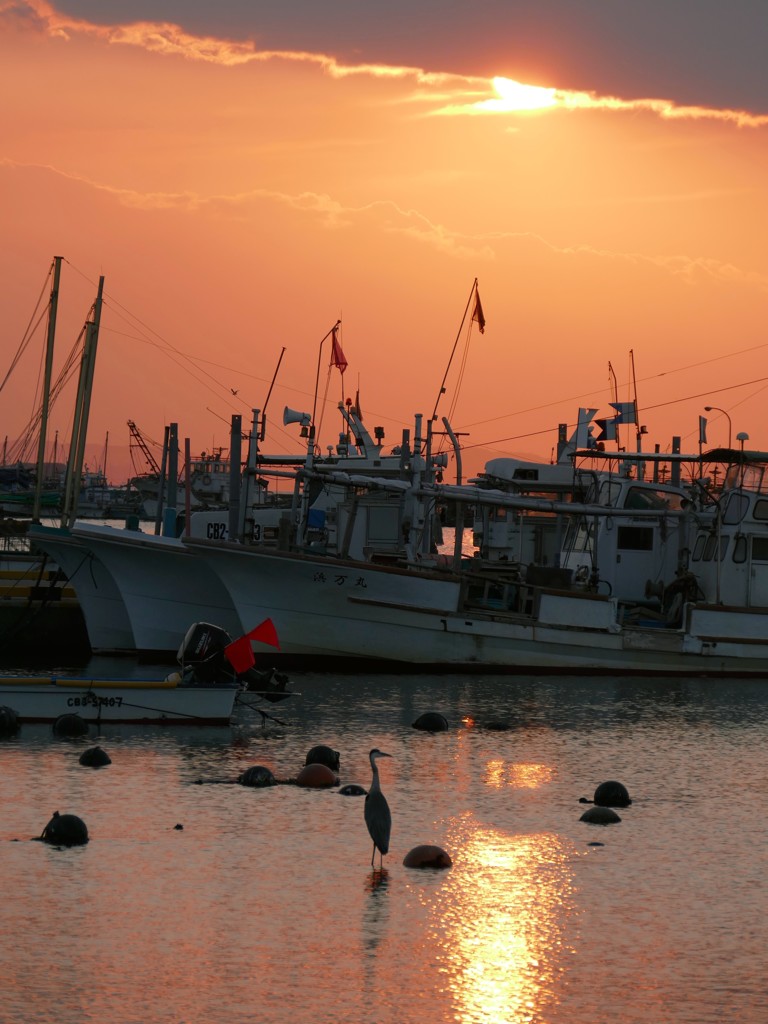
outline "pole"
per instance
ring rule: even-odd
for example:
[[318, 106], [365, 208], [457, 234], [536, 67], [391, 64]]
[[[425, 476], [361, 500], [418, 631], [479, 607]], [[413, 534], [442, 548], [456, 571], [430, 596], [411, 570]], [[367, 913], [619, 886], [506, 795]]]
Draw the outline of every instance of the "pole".
[[341, 323], [340, 318], [336, 323], [327, 333], [321, 341], [318, 353], [318, 360], [314, 398], [313, 404], [312, 423], [310, 429], [312, 438], [314, 436], [315, 424], [317, 403], [319, 387], [319, 380], [322, 348], [324, 343], [330, 336], [336, 332]]
[[37, 470], [32, 519], [33, 523], [39, 523], [45, 465], [45, 448], [47, 436], [55, 332], [58, 302], [60, 276], [62, 257], [56, 256], [53, 262], [53, 277], [49, 303], [48, 323], [41, 412], [40, 433], [38, 451]]
[[236, 414], [231, 416], [230, 449], [230, 492], [228, 516], [228, 539], [232, 541], [240, 539], [241, 466], [242, 428], [242, 417]]
[[473, 297], [477, 293], [478, 281], [475, 277], [473, 284], [456, 338], [451, 353], [436, 401], [431, 418], [434, 422], [437, 418], [437, 410], [441, 396], [446, 392], [445, 385], [456, 350]]
[[100, 276], [97, 295], [93, 308], [92, 320], [86, 324], [86, 330], [76, 408], [66, 485], [62, 518], [62, 525], [70, 527], [76, 518], [79, 499], [79, 494], [93, 385], [98, 338], [103, 300], [104, 277]]

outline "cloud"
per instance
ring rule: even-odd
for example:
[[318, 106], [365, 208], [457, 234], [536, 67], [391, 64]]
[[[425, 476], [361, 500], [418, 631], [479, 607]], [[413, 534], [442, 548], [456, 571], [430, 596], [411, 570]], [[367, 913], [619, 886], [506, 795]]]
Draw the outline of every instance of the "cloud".
[[99, 25], [61, 13], [47, 0], [0, 0], [0, 14], [35, 21], [39, 28], [51, 36], [67, 39], [77, 34], [98, 38], [111, 45], [130, 45], [155, 53], [230, 67], [273, 60], [312, 63], [334, 78], [341, 79], [352, 76], [412, 81], [418, 89], [409, 99], [438, 105], [432, 114], [443, 116], [486, 115], [507, 116], [524, 113], [563, 110], [570, 111], [647, 112], [666, 120], [714, 120], [744, 127], [758, 128], [768, 125], [768, 116], [747, 111], [675, 104], [672, 100], [660, 98], [625, 99], [588, 92], [527, 85], [499, 76], [490, 80], [478, 77], [431, 71], [414, 67], [370, 63], [344, 64], [331, 55], [306, 51], [260, 50], [252, 39], [242, 42], [189, 33], [175, 23], [142, 21], [116, 25]]
[[560, 90], [554, 87], [529, 86], [507, 78], [497, 77], [492, 80], [494, 94], [481, 99], [462, 100], [459, 96], [434, 112], [438, 115], [447, 116], [476, 115], [504, 115], [548, 111], [560, 109], [569, 111], [586, 110], [603, 110], [611, 112], [649, 112], [663, 119], [714, 120], [731, 123], [739, 127], [759, 128], [768, 125], [768, 115], [760, 115], [738, 110], [721, 109], [688, 105], [678, 106], [672, 100], [647, 98], [627, 100], [609, 96], [600, 96], [592, 92]]
[[236, 194], [201, 194], [190, 191], [175, 193], [141, 192], [94, 181], [80, 175], [64, 171], [50, 165], [23, 164], [9, 159], [0, 159], [0, 167], [44, 171], [92, 190], [109, 195], [122, 205], [144, 211], [162, 211], [177, 210], [192, 213], [226, 209], [247, 219], [250, 206], [266, 202], [317, 217], [326, 229], [334, 231], [364, 229], [383, 234], [398, 234], [455, 259], [485, 263], [505, 258], [505, 249], [512, 243], [532, 245], [560, 257], [593, 259], [649, 266], [668, 276], [698, 284], [704, 278], [713, 283], [736, 284], [761, 292], [768, 292], [768, 277], [723, 261], [683, 254], [654, 254], [621, 251], [581, 244], [557, 245], [535, 232], [488, 232], [472, 235], [454, 230], [444, 224], [434, 222], [417, 209], [405, 209], [391, 200], [375, 200], [358, 206], [346, 205], [326, 193], [307, 191], [293, 194], [267, 189], [255, 189]]

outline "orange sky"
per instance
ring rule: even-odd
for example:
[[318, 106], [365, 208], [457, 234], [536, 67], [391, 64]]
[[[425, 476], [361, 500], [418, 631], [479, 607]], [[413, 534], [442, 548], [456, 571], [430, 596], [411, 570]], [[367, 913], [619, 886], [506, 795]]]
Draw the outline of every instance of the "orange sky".
[[[392, 445], [417, 412], [431, 414], [474, 280], [478, 278], [487, 324], [483, 336], [473, 330], [458, 393], [465, 338], [462, 334], [440, 411], [469, 444], [464, 468], [476, 472], [486, 458], [509, 454], [549, 458], [559, 421], [574, 424], [579, 405], [610, 413], [609, 360], [618, 376], [620, 401], [630, 399], [630, 349], [634, 352], [638, 402], [648, 447], [682, 434], [684, 448], [696, 450], [698, 416], [707, 404], [724, 408], [755, 449], [768, 447], [761, 414], [768, 381], [765, 328], [768, 266], [765, 238], [768, 110], [671, 100], [655, 92], [652, 77], [641, 94], [618, 96], [568, 86], [549, 65], [548, 91], [531, 93], [509, 86], [510, 66], [493, 71], [350, 61], [324, 49], [263, 53], [255, 43], [151, 23], [99, 26], [64, 15], [44, 0], [0, 0], [0, 185], [3, 378], [24, 335], [53, 255], [63, 256], [56, 367], [75, 341], [103, 273], [106, 291], [89, 433], [92, 463], [110, 433], [109, 477], [126, 479], [127, 419], [158, 441], [172, 419], [195, 450], [228, 444], [229, 416], [263, 405], [282, 347], [285, 353], [270, 404], [266, 450], [297, 451], [297, 427], [282, 428], [282, 408], [312, 409], [319, 340], [341, 317], [347, 394], [359, 389], [367, 425], [382, 424]], [[31, 416], [44, 341], [40, 329], [2, 391], [3, 433], [11, 446]], [[72, 396], [55, 407], [51, 428], [69, 438]], [[727, 442], [727, 422], [710, 415], [709, 443]], [[323, 445], [333, 442], [337, 419], [328, 408], [323, 423]], [[341, 387], [335, 370], [328, 395], [337, 402]]]

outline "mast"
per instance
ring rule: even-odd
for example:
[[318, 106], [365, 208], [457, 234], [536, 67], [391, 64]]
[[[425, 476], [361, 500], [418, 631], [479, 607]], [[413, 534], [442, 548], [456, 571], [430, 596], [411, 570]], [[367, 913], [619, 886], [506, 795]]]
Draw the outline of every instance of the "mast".
[[33, 523], [39, 523], [45, 462], [45, 450], [48, 421], [55, 331], [62, 257], [56, 256], [53, 262], [53, 277], [49, 302], [48, 324], [43, 386], [36, 480], [32, 518]]
[[[640, 421], [637, 398], [637, 387], [635, 370], [634, 355], [633, 349], [630, 349], [630, 356], [633, 388], [636, 436], [636, 450], [638, 453], [642, 452], [642, 430], [640, 425]], [[643, 462], [638, 462], [638, 479], [643, 479], [645, 475], [645, 468]]]
[[70, 527], [76, 518], [78, 507], [80, 485], [89, 417], [99, 329], [103, 299], [104, 276], [100, 276], [97, 295], [92, 312], [92, 319], [87, 322], [77, 395], [62, 511], [62, 526]]
[[480, 304], [477, 278], [475, 277], [470, 293], [456, 338], [449, 359], [433, 411], [431, 419], [433, 422], [437, 420], [437, 411], [440, 399], [446, 391], [446, 383], [452, 362], [470, 307], [473, 297], [475, 298], [475, 304], [472, 319], [477, 319], [482, 334], [484, 329], [485, 321]]

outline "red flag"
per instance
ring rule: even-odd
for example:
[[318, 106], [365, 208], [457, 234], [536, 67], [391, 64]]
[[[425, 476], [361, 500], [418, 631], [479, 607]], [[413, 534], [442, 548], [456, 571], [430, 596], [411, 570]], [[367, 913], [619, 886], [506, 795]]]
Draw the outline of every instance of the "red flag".
[[256, 640], [273, 646], [279, 649], [280, 646], [276, 630], [271, 619], [266, 619], [245, 635], [248, 640]]
[[239, 674], [246, 672], [255, 664], [255, 660], [249, 636], [245, 635], [227, 645], [224, 649], [225, 655], [235, 671]]
[[348, 364], [337, 338], [335, 329], [334, 329], [332, 343], [332, 353], [330, 363], [331, 366], [336, 366], [342, 374], [346, 369]]
[[486, 320], [483, 311], [479, 294], [479, 289], [475, 288], [476, 300], [472, 320], [478, 322], [480, 333], [484, 333]]

